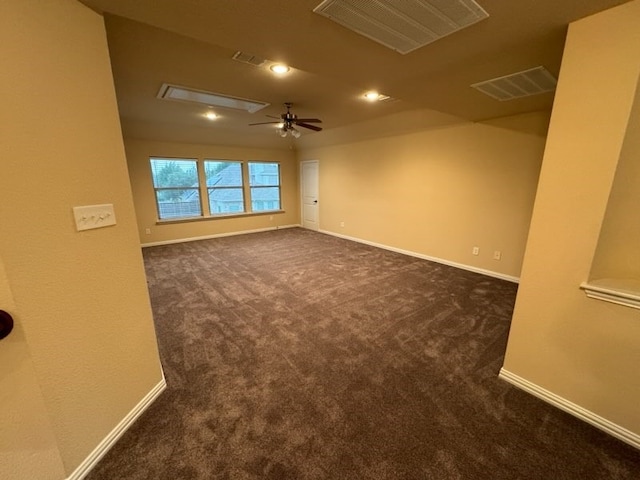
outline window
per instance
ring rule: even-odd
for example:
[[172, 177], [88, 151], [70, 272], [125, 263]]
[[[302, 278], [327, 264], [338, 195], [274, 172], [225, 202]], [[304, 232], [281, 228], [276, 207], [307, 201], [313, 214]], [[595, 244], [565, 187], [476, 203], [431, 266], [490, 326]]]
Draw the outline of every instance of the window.
[[197, 160], [187, 159], [151, 158], [151, 165], [152, 178], [159, 218], [166, 219], [193, 217], [197, 217], [202, 215], [197, 165]]
[[233, 213], [240, 213], [245, 211], [244, 200], [242, 170], [242, 163], [235, 161], [224, 161], [204, 160], [205, 174], [209, 204], [209, 210], [211, 215], [217, 215]]
[[267, 211], [280, 209], [280, 183], [279, 164], [271, 162], [248, 162], [249, 171], [250, 189], [252, 211], [255, 212]]
[[281, 210], [281, 191], [280, 166], [278, 162], [205, 159], [197, 159], [150, 157], [152, 179], [159, 220], [174, 220], [187, 219], [195, 217], [204, 218], [255, 213], [270, 212]]

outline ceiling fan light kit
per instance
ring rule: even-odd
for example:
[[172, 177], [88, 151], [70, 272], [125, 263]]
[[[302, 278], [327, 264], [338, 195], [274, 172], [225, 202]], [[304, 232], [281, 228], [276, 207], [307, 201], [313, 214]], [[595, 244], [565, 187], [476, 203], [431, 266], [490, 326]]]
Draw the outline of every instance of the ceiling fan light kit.
[[270, 117], [278, 119], [276, 121], [260, 122], [248, 124], [251, 126], [270, 124], [276, 124], [277, 128], [276, 132], [282, 137], [286, 137], [289, 134], [295, 138], [299, 138], [301, 136], [301, 132], [294, 127], [298, 126], [315, 131], [321, 131], [322, 128], [312, 124], [315, 123], [322, 123], [322, 120], [315, 118], [298, 118], [297, 115], [291, 113], [290, 110], [292, 103], [288, 102], [283, 105], [287, 108], [287, 112], [280, 115], [280, 117]]
[[277, 133], [283, 138], [288, 136], [289, 135], [293, 136], [294, 138], [298, 138], [301, 136], [301, 132], [296, 129], [293, 127], [281, 127], [276, 130]]

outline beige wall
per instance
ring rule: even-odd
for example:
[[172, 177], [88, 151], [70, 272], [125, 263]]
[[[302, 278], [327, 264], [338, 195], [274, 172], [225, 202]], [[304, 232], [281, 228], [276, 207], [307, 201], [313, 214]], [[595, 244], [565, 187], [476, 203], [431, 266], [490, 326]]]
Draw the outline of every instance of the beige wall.
[[[537, 123], [513, 117], [496, 122], [500, 126], [465, 123], [391, 137], [339, 145], [302, 149], [298, 155], [301, 160], [319, 160], [320, 194], [320, 229], [331, 232], [511, 277], [519, 275], [545, 140], [543, 134], [522, 132], [522, 124]], [[493, 259], [494, 250], [502, 251], [502, 260]], [[473, 246], [481, 248], [478, 256], [471, 255]]]
[[[125, 139], [125, 146], [137, 218], [138, 231], [141, 244], [148, 244], [216, 235], [299, 224], [299, 186], [298, 170], [294, 151], [287, 149], [282, 150], [171, 143], [156, 141]], [[259, 160], [279, 162], [281, 169], [281, 196], [283, 213], [276, 213], [264, 215], [245, 215], [226, 218], [215, 218], [175, 223], [159, 223], [153, 187], [149, 160], [152, 156], [181, 158], [225, 160]], [[146, 234], [146, 229], [150, 229], [150, 234]]]
[[[102, 17], [73, 0], [20, 0], [0, 3], [0, 18], [6, 19], [0, 32], [0, 91], [4, 92], [0, 117], [0, 189], [3, 198], [0, 204], [0, 254], [12, 296], [20, 343], [24, 339], [30, 358], [17, 354], [6, 360], [14, 365], [2, 365], [24, 376], [25, 385], [34, 380], [42, 396], [42, 407], [23, 406], [48, 418], [24, 424], [25, 451], [40, 451], [39, 442], [49, 445], [52, 435], [68, 476], [139, 402], [162, 379], [121, 136]], [[77, 233], [71, 213], [74, 205], [113, 203], [118, 225]], [[34, 379], [20, 367], [24, 360], [32, 364]], [[16, 407], [3, 394], [0, 409]], [[37, 423], [51, 425], [41, 430]]]
[[[640, 385], [638, 373], [640, 362], [640, 311], [626, 307], [587, 298], [578, 285], [587, 280], [626, 131], [640, 69], [640, 1], [636, 0], [616, 8], [576, 22], [569, 29], [548, 137], [515, 310], [504, 365], [505, 370], [640, 436]], [[630, 220], [637, 222], [637, 207]]]
[[0, 308], [14, 316], [14, 328], [10, 335], [1, 341], [0, 352], [0, 479], [22, 479], [59, 480], [65, 476], [62, 462], [40, 389], [27, 342], [21, 324], [22, 320], [17, 313], [5, 271], [3, 262], [0, 257]]
[[635, 100], [622, 149], [600, 236], [596, 253], [590, 275], [590, 279], [631, 279], [640, 282], [640, 229], [639, 212], [640, 200], [640, 82], [638, 82], [635, 96]]

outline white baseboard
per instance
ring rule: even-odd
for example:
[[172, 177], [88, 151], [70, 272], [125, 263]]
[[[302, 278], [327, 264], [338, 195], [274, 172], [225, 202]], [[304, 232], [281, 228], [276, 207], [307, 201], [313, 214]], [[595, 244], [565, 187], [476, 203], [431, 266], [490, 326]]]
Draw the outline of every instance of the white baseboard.
[[185, 238], [154, 242], [140, 244], [142, 248], [165, 245], [195, 241], [217, 238], [224, 237], [248, 234], [281, 229], [299, 227], [302, 225], [296, 224], [292, 224], [290, 225], [283, 225], [279, 226], [248, 230], [247, 230], [214, 234], [203, 236]]
[[519, 277], [512, 276], [467, 265], [454, 262], [439, 258], [426, 255], [411, 251], [389, 246], [382, 244], [340, 234], [331, 231], [319, 230], [320, 233], [326, 234], [361, 243], [399, 253], [438, 263], [469, 271], [519, 284]]
[[66, 480], [82, 480], [97, 464], [104, 455], [114, 446], [117, 441], [135, 421], [157, 398], [166, 389], [166, 382], [163, 374], [162, 379], [117, 425], [98, 445]]
[[525, 379], [502, 368], [499, 373], [499, 377], [507, 382], [572, 415], [611, 435], [628, 444], [636, 448], [640, 449], [640, 435], [624, 428], [596, 414], [537, 385]]

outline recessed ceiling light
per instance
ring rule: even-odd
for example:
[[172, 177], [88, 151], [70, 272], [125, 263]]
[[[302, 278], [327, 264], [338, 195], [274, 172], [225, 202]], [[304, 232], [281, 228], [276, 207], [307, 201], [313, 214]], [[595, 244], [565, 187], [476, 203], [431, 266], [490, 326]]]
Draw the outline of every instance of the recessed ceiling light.
[[379, 97], [380, 96], [378, 92], [374, 91], [370, 91], [364, 94], [365, 99], [369, 100], [370, 101], [377, 101]]
[[203, 115], [210, 120], [214, 120], [218, 118], [219, 118], [217, 114], [216, 113], [212, 111], [209, 111]]
[[289, 72], [291, 68], [286, 65], [282, 64], [274, 64], [270, 66], [270, 70], [275, 73], [281, 75]]
[[381, 94], [375, 91], [370, 91], [366, 93], [363, 96], [367, 101], [374, 102], [386, 100], [390, 98], [388, 95]]

